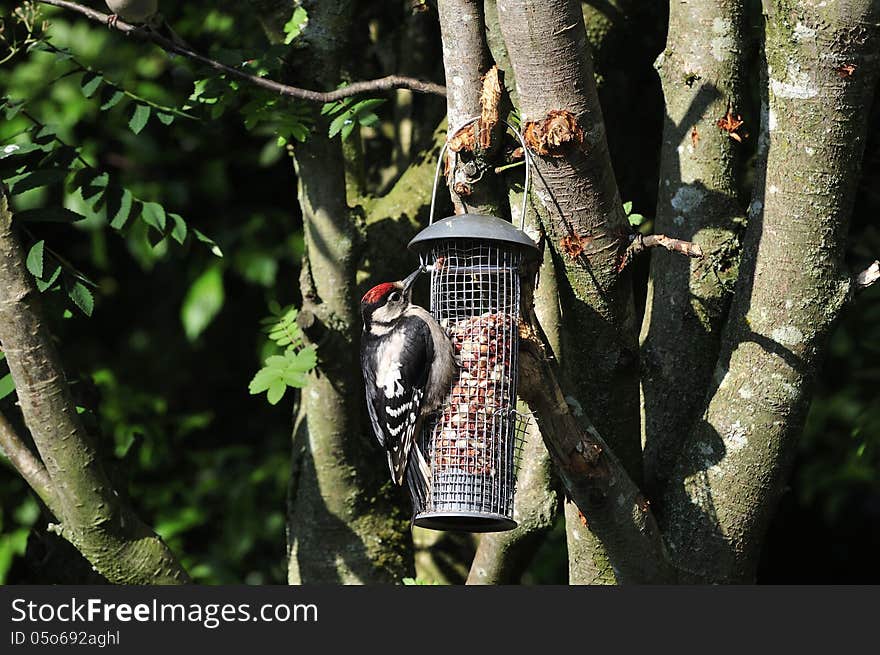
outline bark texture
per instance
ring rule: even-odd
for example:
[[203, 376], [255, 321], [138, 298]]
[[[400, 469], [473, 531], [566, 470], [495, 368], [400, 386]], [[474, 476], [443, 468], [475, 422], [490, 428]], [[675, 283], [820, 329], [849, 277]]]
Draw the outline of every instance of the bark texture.
[[[738, 255], [737, 234], [746, 219], [737, 195], [742, 186], [742, 152], [747, 146], [745, 133], [757, 131], [757, 119], [745, 111], [750, 43], [746, 6], [743, 0], [686, 0], [670, 4], [669, 31], [666, 48], [655, 64], [662, 80], [666, 108], [655, 232], [698, 244], [706, 256], [696, 261], [662, 252], [653, 252], [647, 302], [641, 337], [645, 487], [650, 497], [658, 500], [677, 458], [684, 432], [697, 419], [719, 352], [721, 332], [737, 271]], [[746, 124], [731, 134], [716, 124], [729, 113], [734, 116], [746, 113]]]
[[828, 3], [811, 0], [768, 0], [764, 5], [768, 105], [762, 108], [762, 139], [767, 145], [766, 180], [760, 179], [762, 205], [752, 213], [743, 247], [743, 260], [711, 392], [701, 421], [686, 443], [666, 502], [667, 538], [674, 562], [695, 581], [724, 582], [752, 581], [765, 529], [784, 487], [798, 436], [802, 430], [816, 371], [825, 350], [828, 333], [851, 291], [852, 281], [842, 257], [864, 145], [867, 117], [878, 73], [880, 3], [870, 0]]
[[[134, 512], [112, 486], [91, 437], [87, 434], [77, 414], [51, 335], [43, 322], [38, 293], [25, 265], [26, 257], [12, 225], [12, 215], [5, 189], [0, 188], [0, 342], [15, 384], [19, 405], [51, 484], [52, 491], [48, 501], [61, 525], [55, 529], [72, 543], [95, 568], [110, 581], [119, 584], [176, 584], [190, 581], [188, 575], [165, 544]], [[38, 484], [49, 483], [37, 468]]]
[[[523, 126], [534, 125], [536, 139], [529, 145], [537, 153], [534, 192], [543, 206], [542, 220], [556, 267], [563, 327], [559, 356], [563, 377], [576, 403], [587, 408], [599, 429], [631, 475], [638, 481], [641, 471], [637, 344], [630, 276], [619, 274], [620, 258], [627, 239], [628, 228], [612, 170], [580, 5], [572, 0], [526, 1], [498, 0], [498, 21], [515, 76]], [[572, 567], [569, 572], [572, 583], [596, 581], [594, 568]], [[592, 548], [580, 561], [586, 562], [599, 557]], [[569, 539], [569, 545], [585, 544], [585, 540]]]
[[[546, 445], [567, 493], [580, 512], [576, 518], [602, 543], [604, 560], [614, 583], [669, 583], [675, 579], [675, 573], [667, 558], [660, 531], [647, 500], [588, 418], [582, 415], [576, 417], [559, 384], [556, 368], [541, 338], [529, 329], [523, 329], [520, 367], [521, 377], [519, 393], [534, 412]], [[593, 561], [590, 570], [598, 572], [593, 581], [602, 581], [603, 568]]]

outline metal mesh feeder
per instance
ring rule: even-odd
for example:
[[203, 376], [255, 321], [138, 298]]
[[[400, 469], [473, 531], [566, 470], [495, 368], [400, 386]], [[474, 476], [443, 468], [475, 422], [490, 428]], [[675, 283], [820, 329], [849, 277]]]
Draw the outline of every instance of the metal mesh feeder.
[[528, 271], [534, 272], [540, 251], [526, 234], [501, 218], [466, 213], [437, 221], [417, 235], [410, 244], [431, 271], [431, 312], [453, 341], [460, 368], [442, 409], [426, 424], [418, 443], [431, 469], [431, 484], [424, 499], [414, 499], [416, 525], [427, 528], [476, 532], [504, 531], [514, 528], [513, 507], [520, 418], [516, 411], [521, 286]]

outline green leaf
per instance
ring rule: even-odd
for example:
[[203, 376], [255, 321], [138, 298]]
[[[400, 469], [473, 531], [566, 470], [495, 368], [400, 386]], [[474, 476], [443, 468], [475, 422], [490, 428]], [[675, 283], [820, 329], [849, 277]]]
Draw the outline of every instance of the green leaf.
[[286, 36], [284, 41], [285, 45], [291, 44], [302, 32], [308, 21], [308, 16], [306, 11], [303, 7], [299, 6], [294, 11], [290, 20], [285, 24], [283, 29]]
[[149, 106], [141, 104], [137, 104], [129, 123], [130, 129], [136, 134], [140, 134], [147, 124], [151, 113], [151, 109]]
[[27, 268], [35, 278], [42, 278], [44, 266], [44, 249], [45, 243], [43, 239], [33, 245], [28, 254], [26, 261]]
[[357, 124], [353, 120], [345, 123], [342, 127], [341, 132], [341, 139], [344, 141], [350, 136]]
[[110, 179], [108, 174], [92, 168], [85, 168], [77, 171], [70, 182], [72, 187], [79, 190], [85, 202], [91, 207], [93, 211], [99, 211], [103, 203], [104, 193], [110, 183]]
[[103, 78], [99, 75], [90, 71], [84, 74], [81, 84], [81, 88], [83, 95], [87, 98], [91, 98], [102, 84]]
[[1, 147], [0, 148], [0, 161], [7, 158], [21, 156], [39, 150], [45, 150], [45, 147], [38, 144], [28, 143], [22, 144], [11, 144]]
[[133, 205], [133, 197], [130, 191], [115, 185], [108, 187], [106, 195], [107, 207], [107, 217], [110, 221], [110, 225], [113, 229], [120, 230], [124, 227], [130, 216]]
[[114, 87], [106, 87], [105, 91], [102, 94], [103, 103], [100, 108], [101, 111], [106, 111], [117, 105], [125, 96], [124, 92]]
[[645, 218], [642, 214], [630, 214], [628, 217], [630, 224], [634, 226], [639, 226], [644, 222]]
[[350, 110], [333, 119], [329, 127], [328, 136], [331, 139], [341, 132], [343, 128], [348, 124], [353, 124], [354, 120]]
[[53, 206], [42, 208], [32, 209], [21, 211], [16, 213], [16, 217], [20, 222], [33, 223], [45, 222], [52, 223], [73, 223], [85, 219], [85, 216], [67, 208]]
[[172, 219], [174, 225], [172, 229], [171, 235], [173, 239], [182, 245], [185, 241], [187, 236], [187, 225], [180, 215], [172, 213], [167, 215]]
[[200, 231], [194, 228], [193, 232], [195, 236], [198, 241], [206, 244], [210, 247], [212, 254], [220, 258], [223, 258], [223, 253], [219, 246], [209, 237], [204, 234]]
[[211, 323], [223, 307], [225, 300], [225, 294], [222, 269], [218, 266], [212, 266], [201, 274], [194, 282], [185, 296], [181, 310], [181, 319], [187, 338], [193, 342]]
[[291, 369], [304, 373], [312, 370], [317, 364], [317, 350], [312, 346], [300, 350], [291, 356], [288, 352], [289, 365]]
[[163, 234], [166, 226], [166, 214], [165, 210], [160, 204], [153, 202], [144, 202], [141, 217], [144, 222], [157, 230]]
[[283, 380], [275, 380], [269, 387], [267, 393], [267, 400], [272, 405], [276, 405], [282, 398], [287, 388], [287, 386]]
[[26, 172], [8, 179], [7, 184], [12, 195], [16, 195], [33, 189], [54, 184], [63, 181], [69, 171], [51, 168], [49, 169], [40, 169]]
[[161, 123], [166, 126], [170, 125], [174, 122], [175, 118], [174, 114], [163, 112], [157, 112], [156, 116]]
[[42, 293], [51, 288], [57, 281], [62, 271], [62, 267], [59, 265], [57, 265], [54, 272], [47, 280], [39, 279], [35, 280], [38, 290]]
[[625, 213], [628, 214], [632, 211], [633, 204], [632, 201], [629, 201], [625, 203], [624, 202], [623, 206]]
[[357, 114], [363, 114], [385, 103], [387, 100], [380, 98], [375, 98], [373, 99], [368, 99], [358, 102], [353, 108]]
[[267, 390], [272, 383], [279, 378], [277, 371], [265, 368], [257, 372], [257, 373], [249, 384], [249, 391], [253, 396]]
[[91, 317], [94, 310], [94, 297], [91, 291], [80, 281], [76, 280], [67, 290], [68, 295], [74, 303], [86, 316]]
[[1, 400], [7, 397], [15, 391], [15, 386], [11, 374], [8, 374], [0, 378], [0, 400]]

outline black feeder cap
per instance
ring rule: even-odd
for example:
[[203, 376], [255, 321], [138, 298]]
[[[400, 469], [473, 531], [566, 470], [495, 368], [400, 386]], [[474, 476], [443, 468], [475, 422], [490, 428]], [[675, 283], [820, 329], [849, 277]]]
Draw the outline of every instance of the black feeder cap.
[[540, 249], [529, 236], [509, 222], [495, 216], [472, 214], [461, 214], [442, 219], [425, 228], [410, 241], [408, 248], [413, 251], [424, 252], [430, 249], [434, 242], [461, 239], [482, 240], [521, 247], [526, 257], [537, 259], [540, 255]]

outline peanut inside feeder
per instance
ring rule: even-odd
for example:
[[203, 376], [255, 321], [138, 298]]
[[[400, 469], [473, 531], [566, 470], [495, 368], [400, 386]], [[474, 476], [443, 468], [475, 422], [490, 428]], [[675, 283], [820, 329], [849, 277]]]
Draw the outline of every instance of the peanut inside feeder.
[[478, 532], [507, 530], [517, 526], [513, 518], [515, 483], [515, 458], [518, 436], [516, 406], [518, 326], [523, 278], [534, 270], [539, 250], [527, 235], [506, 221], [495, 217], [465, 214], [435, 222], [419, 234], [409, 245], [431, 269], [431, 312], [452, 339], [460, 369], [441, 410], [425, 427], [418, 443], [432, 471], [427, 498], [414, 500], [416, 525], [436, 529], [454, 529]]

